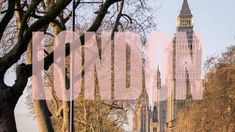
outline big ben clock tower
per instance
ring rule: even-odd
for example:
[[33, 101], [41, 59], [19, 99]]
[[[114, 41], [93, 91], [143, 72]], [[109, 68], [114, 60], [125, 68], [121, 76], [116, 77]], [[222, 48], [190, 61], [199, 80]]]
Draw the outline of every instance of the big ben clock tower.
[[166, 55], [166, 64], [167, 68], [166, 73], [166, 84], [168, 89], [167, 110], [167, 116], [166, 125], [167, 131], [174, 131], [174, 123], [177, 119], [177, 113], [186, 107], [190, 106], [190, 102], [192, 102], [193, 97], [197, 99], [197, 95], [192, 93], [196, 93], [198, 88], [200, 89], [202, 80], [201, 79], [201, 44], [199, 40], [194, 33], [193, 26], [193, 16], [191, 11], [187, 0], [183, 0], [182, 7], [178, 16], [177, 17], [176, 32], [174, 38], [173, 36], [172, 44], [169, 45], [165, 51]]

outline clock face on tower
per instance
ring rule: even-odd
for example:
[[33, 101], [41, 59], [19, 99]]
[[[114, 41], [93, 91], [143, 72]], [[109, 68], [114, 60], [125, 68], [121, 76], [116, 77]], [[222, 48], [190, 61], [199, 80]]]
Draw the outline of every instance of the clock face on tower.
[[177, 70], [183, 71], [181, 70], [185, 71], [186, 67], [188, 70], [192, 68], [192, 60], [190, 56], [186, 55], [184, 56], [182, 56], [178, 57], [177, 64]]

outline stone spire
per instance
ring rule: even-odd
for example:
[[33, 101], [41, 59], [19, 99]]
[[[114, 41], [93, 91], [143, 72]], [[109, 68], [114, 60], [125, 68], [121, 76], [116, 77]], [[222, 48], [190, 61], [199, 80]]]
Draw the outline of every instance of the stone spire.
[[179, 16], [180, 17], [192, 17], [192, 15], [191, 11], [189, 7], [188, 1], [186, 0], [184, 0], [183, 3]]
[[161, 89], [161, 75], [160, 70], [158, 65], [157, 70], [157, 89]]
[[184, 0], [182, 6], [180, 13], [177, 18], [177, 27], [176, 29], [177, 31], [186, 32], [184, 31], [188, 32], [192, 32], [193, 27], [193, 23], [192, 20], [193, 16], [189, 7], [188, 1], [186, 0]]
[[[185, 72], [186, 82], [186, 101], [190, 101], [192, 100], [191, 85], [190, 87], [189, 73], [187, 67], [186, 70], [186, 74]], [[186, 103], [187, 103], [188, 102], [186, 102]]]
[[158, 123], [158, 114], [157, 103], [155, 102], [154, 104], [152, 116], [152, 122], [156, 123], [157, 121]]

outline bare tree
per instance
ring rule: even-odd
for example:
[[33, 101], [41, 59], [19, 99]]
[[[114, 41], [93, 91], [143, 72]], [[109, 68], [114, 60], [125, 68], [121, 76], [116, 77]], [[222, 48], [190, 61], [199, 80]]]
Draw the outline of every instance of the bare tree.
[[[0, 60], [0, 100], [1, 104], [0, 109], [0, 131], [7, 131], [12, 132], [17, 131], [16, 128], [14, 113], [14, 109], [18, 100], [22, 94], [28, 82], [28, 78], [32, 76], [31, 52], [32, 40], [32, 32], [37, 31], [42, 31], [45, 33], [44, 37], [48, 39], [48, 45], [53, 45], [53, 37], [61, 31], [63, 30], [70, 29], [69, 23], [72, 23], [71, 17], [73, 12], [71, 7], [73, 1], [69, 0], [37, 0], [33, 1], [27, 0], [4, 0], [0, 2], [1, 15], [0, 18], [0, 49], [1, 53]], [[147, 0], [131, 1], [133, 2], [118, 0], [106, 0], [102, 5], [93, 7], [98, 10], [96, 15], [93, 14], [90, 16], [85, 12], [77, 14], [76, 28], [92, 32], [112, 31], [113, 35], [117, 31], [121, 31], [125, 30], [138, 32], [142, 32], [142, 37], [155, 26], [150, 15], [144, 15], [144, 12], [151, 10], [147, 5]], [[94, 130], [101, 130], [106, 129], [111, 131], [112, 128], [118, 129], [126, 120], [126, 114], [123, 113], [125, 102], [117, 102], [113, 101], [109, 102], [104, 102], [99, 99], [93, 102], [85, 101], [82, 99], [76, 101], [82, 101], [82, 103], [78, 103], [79, 107], [85, 108], [81, 112], [77, 112], [78, 119], [83, 118], [78, 121], [80, 126], [85, 125], [85, 129]], [[63, 131], [69, 131], [68, 124], [68, 114], [70, 109], [68, 109], [68, 102], [62, 102], [54, 97], [53, 105], [58, 106], [54, 110], [50, 107], [48, 107], [48, 103], [52, 103], [45, 100], [34, 100], [33, 103], [35, 113], [38, 120], [40, 131], [52, 131], [61, 129], [56, 129], [55, 124], [63, 125]], [[8, 69], [14, 66], [16, 67], [16, 79], [14, 85], [10, 86], [7, 86], [4, 81], [4, 77]], [[45, 71], [49, 70], [53, 62], [53, 51], [50, 47], [46, 51], [45, 62]], [[75, 2], [76, 13], [87, 7], [82, 5], [80, 0]], [[101, 112], [96, 112], [91, 116], [88, 115], [92, 113], [98, 108], [102, 108]], [[24, 57], [26, 52], [27, 62], [19, 60]], [[68, 51], [70, 45], [66, 43], [66, 50]], [[124, 120], [113, 120], [118, 117], [117, 116]], [[83, 39], [84, 35], [81, 38], [82, 45], [84, 45]], [[114, 111], [110, 111], [107, 109], [117, 109]], [[108, 126], [115, 126], [115, 127], [108, 129]], [[112, 120], [108, 115], [113, 115]], [[97, 115], [97, 120], [92, 119]], [[57, 120], [52, 119], [56, 115]], [[66, 52], [67, 57], [70, 52]], [[60, 122], [62, 119], [63, 123]]]
[[205, 67], [207, 72], [205, 79], [204, 87], [205, 87], [203, 100], [195, 102], [193, 104], [191, 107], [186, 109], [179, 114], [179, 118], [177, 119], [176, 128], [181, 131], [191, 131], [195, 132], [200, 131], [234, 131], [235, 127], [235, 113], [234, 115], [235, 107], [235, 92], [234, 88], [235, 84], [235, 56], [235, 47], [231, 46], [223, 53], [219, 56], [212, 57], [206, 61]]

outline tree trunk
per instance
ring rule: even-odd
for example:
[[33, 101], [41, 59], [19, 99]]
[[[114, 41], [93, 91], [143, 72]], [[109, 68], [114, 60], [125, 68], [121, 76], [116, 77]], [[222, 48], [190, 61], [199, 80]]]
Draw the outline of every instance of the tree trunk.
[[14, 109], [10, 108], [5, 102], [3, 106], [3, 104], [1, 104], [0, 109], [0, 131], [3, 132], [15, 132], [17, 131], [16, 128], [15, 118], [14, 113]]
[[49, 110], [48, 109], [47, 104], [45, 100], [33, 100], [34, 111], [35, 111], [36, 118], [38, 121], [39, 131], [42, 132], [52, 132], [54, 131], [53, 126], [51, 120], [51, 114]]
[[71, 124], [70, 119], [70, 109], [69, 102], [68, 101], [64, 101], [63, 104], [63, 124], [62, 128], [63, 132], [69, 132], [70, 130], [70, 122]]
[[7, 91], [11, 91], [7, 88], [2, 88], [0, 87], [1, 91], [0, 89], [0, 103], [1, 101], [0, 108], [0, 132], [17, 132], [16, 127], [14, 112], [14, 110], [16, 103], [14, 102], [14, 98], [10, 98], [13, 96]]

